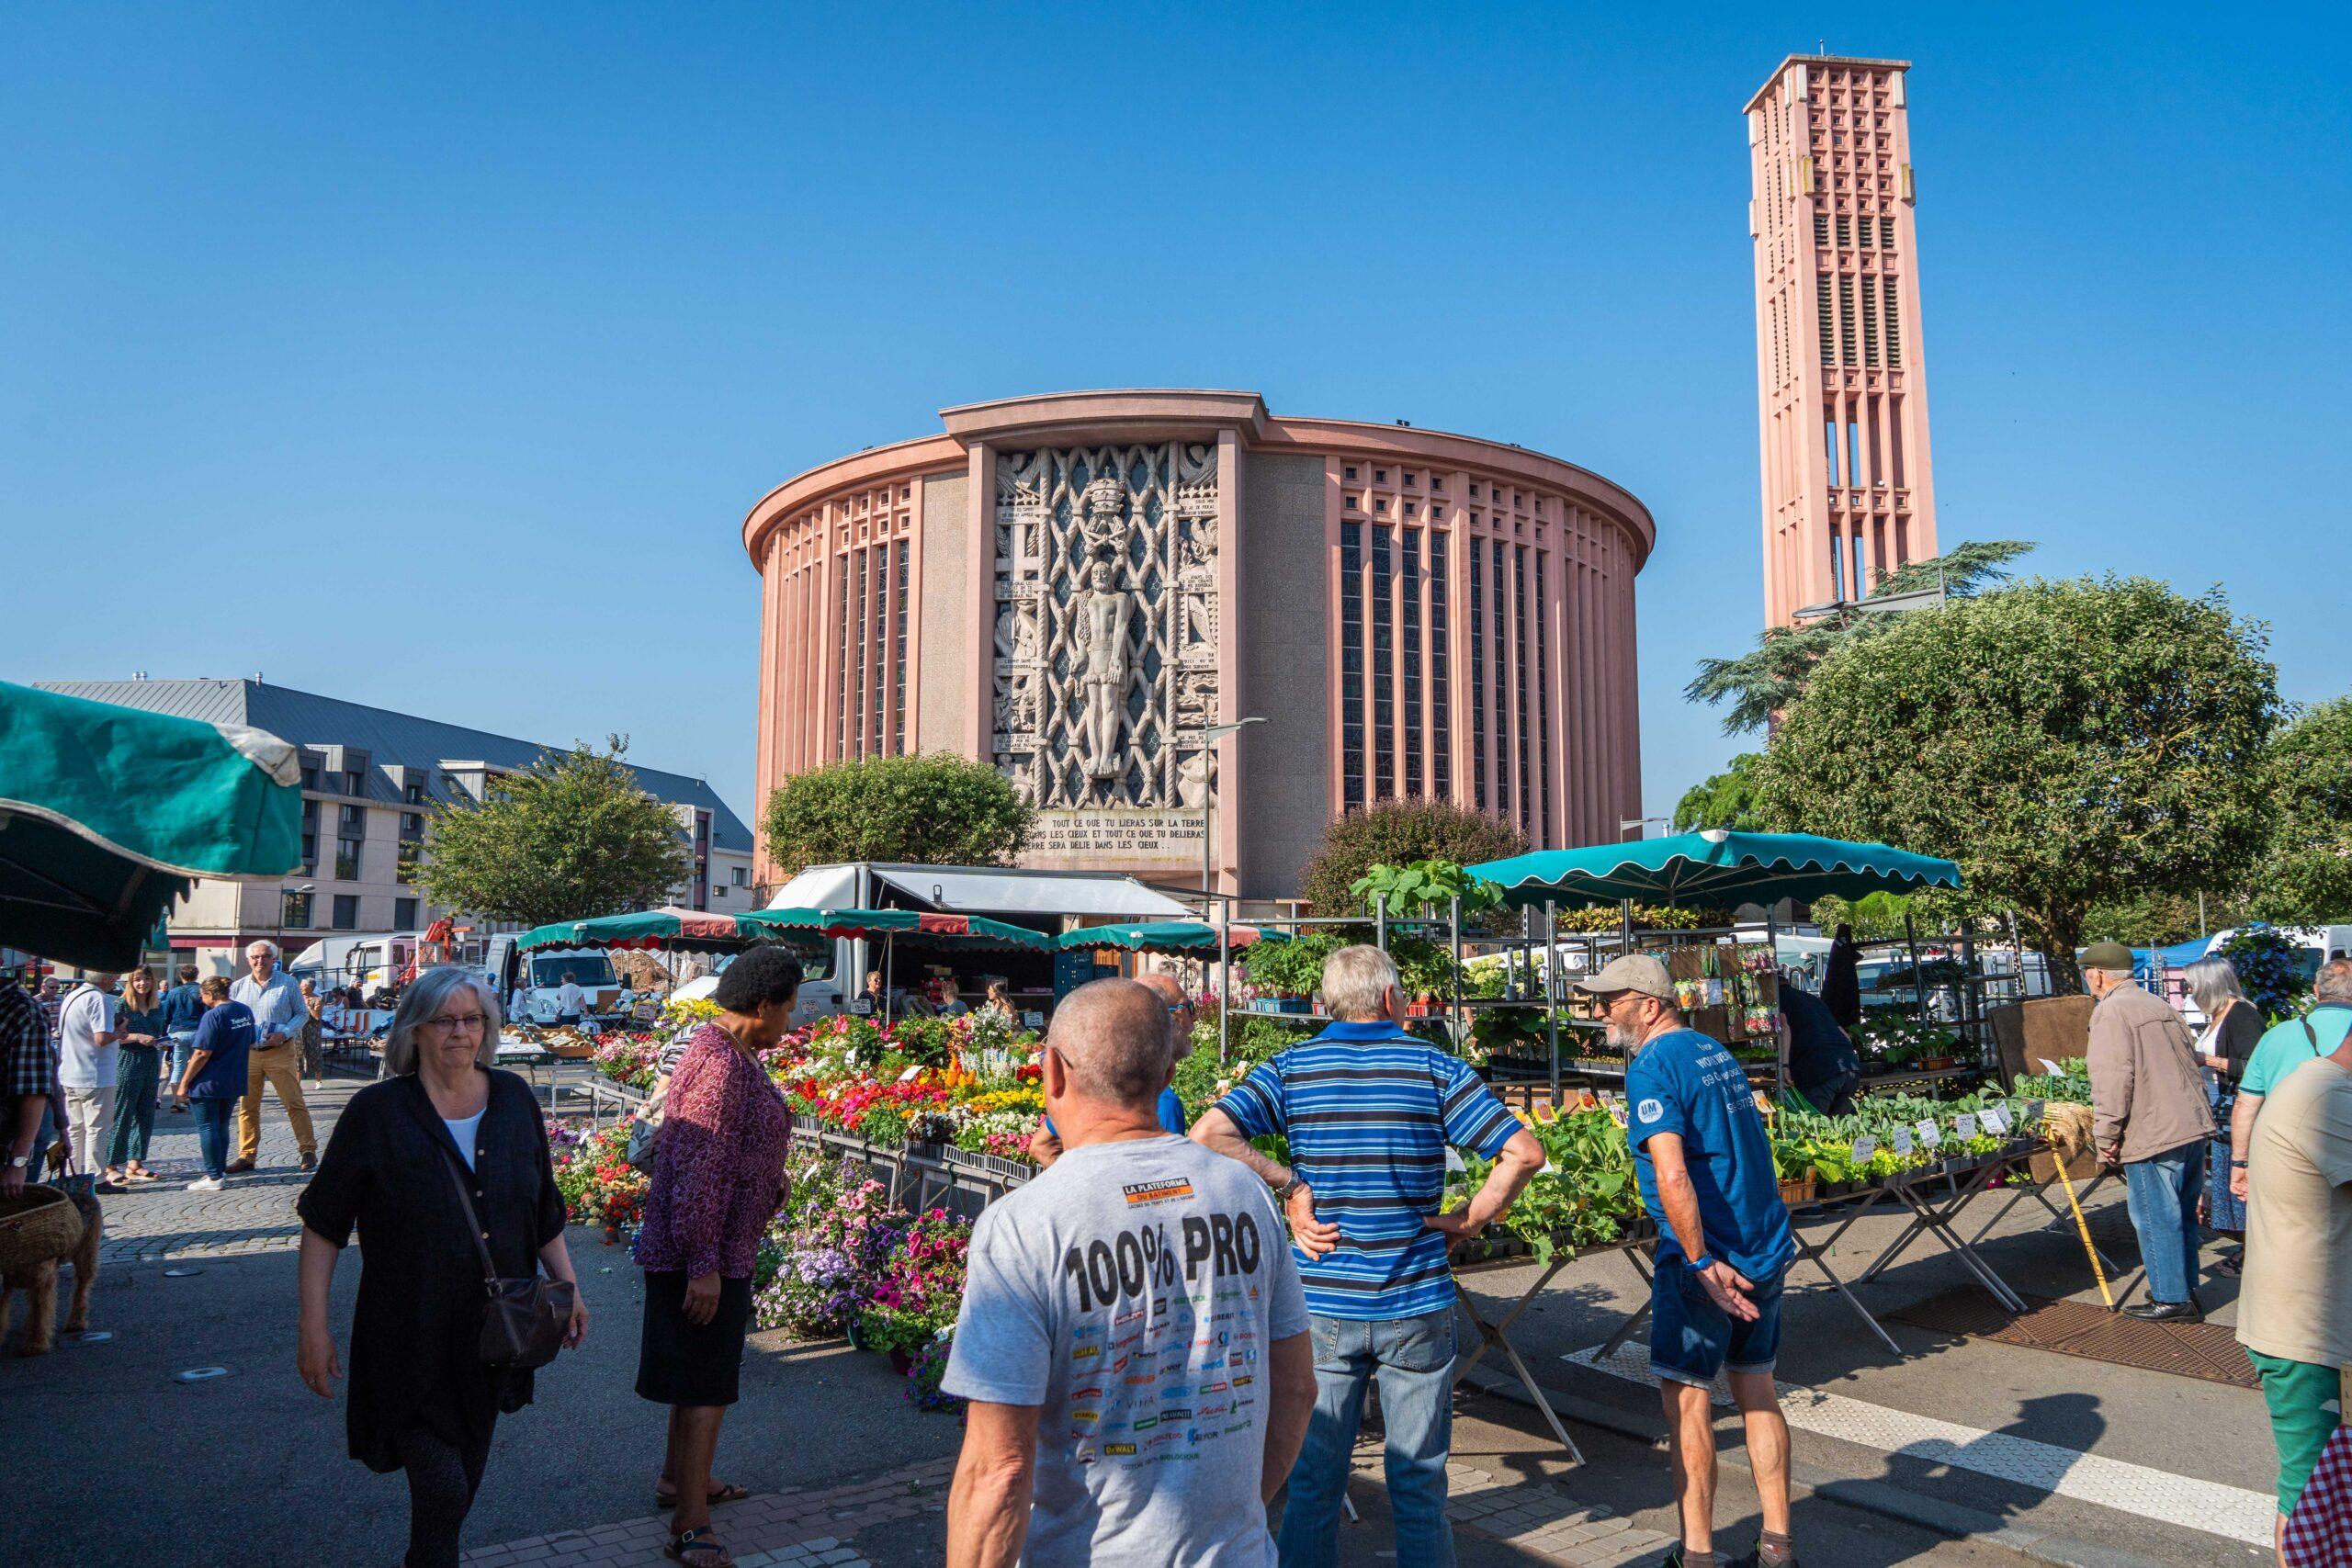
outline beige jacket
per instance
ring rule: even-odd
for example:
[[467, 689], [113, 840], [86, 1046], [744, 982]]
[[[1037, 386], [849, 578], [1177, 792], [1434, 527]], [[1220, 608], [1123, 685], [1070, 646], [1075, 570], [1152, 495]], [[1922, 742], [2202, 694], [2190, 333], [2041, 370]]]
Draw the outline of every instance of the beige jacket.
[[2215, 1129], [2190, 1032], [2173, 1009], [2138, 985], [2123, 985], [2099, 1001], [2091, 1020], [2086, 1063], [2092, 1087], [2095, 1142], [2102, 1151], [2119, 1147], [2123, 1163], [2146, 1159], [2210, 1136]]

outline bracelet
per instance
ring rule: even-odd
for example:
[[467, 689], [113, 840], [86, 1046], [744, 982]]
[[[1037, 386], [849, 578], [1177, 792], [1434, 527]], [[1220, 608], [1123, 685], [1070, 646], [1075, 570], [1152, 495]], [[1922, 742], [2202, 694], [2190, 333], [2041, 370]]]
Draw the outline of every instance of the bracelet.
[[1686, 1258], [1685, 1267], [1692, 1272], [1702, 1272], [1714, 1265], [1714, 1260], [1702, 1255], [1700, 1258]]
[[2249, 1168], [2250, 1161], [2233, 1159], [2228, 1162], [2231, 1168]]

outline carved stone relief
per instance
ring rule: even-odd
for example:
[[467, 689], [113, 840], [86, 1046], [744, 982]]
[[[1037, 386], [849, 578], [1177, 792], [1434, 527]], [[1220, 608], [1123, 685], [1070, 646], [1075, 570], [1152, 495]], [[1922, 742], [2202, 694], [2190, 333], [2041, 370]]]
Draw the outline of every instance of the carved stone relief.
[[1177, 809], [1199, 805], [1208, 783], [1198, 731], [1216, 717], [1217, 447], [1213, 444], [1169, 442], [1004, 453], [997, 457], [994, 671], [994, 757], [1026, 799], [1044, 809]]

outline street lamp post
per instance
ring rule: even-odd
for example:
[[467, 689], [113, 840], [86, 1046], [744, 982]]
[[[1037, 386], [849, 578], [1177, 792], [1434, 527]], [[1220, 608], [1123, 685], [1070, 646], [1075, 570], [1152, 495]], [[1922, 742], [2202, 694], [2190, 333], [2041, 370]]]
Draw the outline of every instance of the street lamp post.
[[1213, 805], [1209, 749], [1215, 741], [1251, 725], [1266, 722], [1261, 716], [1249, 716], [1231, 723], [1212, 726], [1204, 724], [1202, 729], [1204, 811], [1202, 863], [1203, 871], [1204, 915], [1211, 890], [1213, 873], [1210, 832]]

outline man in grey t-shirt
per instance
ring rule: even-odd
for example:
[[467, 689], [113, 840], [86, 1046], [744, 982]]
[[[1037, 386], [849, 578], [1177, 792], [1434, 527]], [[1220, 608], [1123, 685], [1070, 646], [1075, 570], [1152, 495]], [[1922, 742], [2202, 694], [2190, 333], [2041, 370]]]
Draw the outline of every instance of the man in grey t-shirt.
[[971, 1243], [966, 1292], [943, 1388], [972, 1402], [948, 1509], [948, 1568], [1056, 1568], [1061, 1564], [1207, 1564], [1270, 1568], [1276, 1557], [1264, 1516], [1302, 1444], [1317, 1392], [1304, 1299], [1283, 1223], [1266, 1188], [1242, 1166], [1161, 1130], [1155, 1104], [1172, 1070], [1165, 1005], [1148, 987], [1116, 978], [1078, 987], [1058, 1007], [1047, 1039], [1043, 1093], [1066, 1152], [1050, 1168], [982, 1213]]

